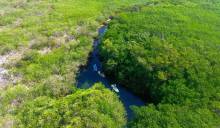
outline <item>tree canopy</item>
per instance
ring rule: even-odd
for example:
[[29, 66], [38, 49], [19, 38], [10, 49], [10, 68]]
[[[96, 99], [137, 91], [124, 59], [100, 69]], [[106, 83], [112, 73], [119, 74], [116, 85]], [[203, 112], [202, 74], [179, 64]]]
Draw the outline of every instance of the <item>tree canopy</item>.
[[[213, 105], [219, 103], [220, 85], [220, 55], [219, 50], [220, 42], [220, 25], [219, 2], [215, 0], [207, 2], [205, 1], [177, 1], [171, 0], [166, 2], [160, 1], [149, 2], [146, 6], [142, 6], [131, 9], [121, 13], [111, 22], [100, 46], [101, 56], [105, 71], [109, 77], [130, 89], [132, 91], [142, 96], [146, 99], [150, 97], [150, 102], [155, 104], [155, 107], [149, 106], [141, 108], [135, 108], [136, 117], [131, 127], [198, 127], [209, 127], [220, 126], [215, 119], [220, 119], [219, 114], [219, 109], [218, 105]], [[164, 114], [166, 113], [172, 114], [171, 116]], [[174, 122], [173, 126], [170, 122]], [[181, 113], [184, 115], [177, 114]], [[191, 122], [191, 124], [186, 124]]]
[[[68, 128], [72, 127], [77, 128], [89, 127], [92, 128], [120, 128], [126, 125], [126, 121], [125, 110], [118, 98], [114, 93], [107, 89], [101, 84], [95, 84], [93, 87], [87, 90], [78, 90], [74, 93], [63, 98], [55, 99], [45, 96], [40, 96], [33, 100], [26, 102], [16, 109], [13, 113], [15, 113], [12, 119], [16, 127], [23, 128], [43, 127], [52, 128], [61, 128], [59, 127]], [[4, 120], [0, 120], [3, 122], [8, 118], [4, 118]], [[2, 123], [2, 126], [4, 126], [5, 123]], [[7, 93], [10, 95], [10, 92]], [[1, 121], [0, 124], [1, 127]]]

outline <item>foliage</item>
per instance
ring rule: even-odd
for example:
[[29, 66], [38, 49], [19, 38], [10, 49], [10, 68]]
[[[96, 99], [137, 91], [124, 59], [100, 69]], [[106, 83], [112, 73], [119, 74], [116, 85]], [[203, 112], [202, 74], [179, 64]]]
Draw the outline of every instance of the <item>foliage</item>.
[[193, 108], [186, 106], [182, 106], [166, 104], [161, 104], [163, 105], [158, 105], [156, 108], [154, 105], [150, 105], [146, 107], [137, 108], [133, 108], [136, 115], [135, 119], [128, 125], [132, 128], [141, 128], [145, 127], [150, 128], [201, 128], [206, 128], [215, 127], [220, 124], [219, 123], [220, 120], [213, 113], [213, 112], [208, 109], [203, 108], [197, 109], [194, 110]]
[[173, 0], [167, 1], [159, 1], [149, 2], [146, 7], [140, 7], [120, 13], [110, 24], [100, 47], [100, 53], [106, 74], [112, 79], [118, 82], [138, 94], [149, 100], [156, 105], [156, 107], [148, 106], [141, 108], [135, 108], [136, 117], [131, 123], [130, 127], [218, 127], [220, 118], [218, 105], [219, 101], [218, 95], [220, 90], [220, 59], [219, 48], [220, 20], [219, 15], [220, 3], [216, 0], [211, 1], [183, 0], [179, 1]]
[[[9, 86], [0, 92], [0, 127], [9, 124], [16, 127], [19, 122], [21, 127], [26, 123], [31, 127], [43, 126], [48, 127], [61, 127], [62, 121], [69, 121], [64, 125], [73, 125], [77, 127], [88, 125], [95, 127], [119, 127], [123, 126], [125, 122], [123, 109], [117, 98], [109, 92], [103, 90], [103, 94], [96, 90], [79, 90], [74, 86], [76, 82], [75, 78], [79, 70], [79, 67], [86, 64], [89, 54], [92, 49], [93, 38], [97, 36], [97, 29], [109, 16], [114, 15], [116, 11], [122, 8], [145, 2], [145, 0], [111, 0], [113, 1], [105, 0], [34, 0], [0, 0], [0, 55], [10, 55], [14, 53], [18, 53], [18, 61], [4, 65], [11, 74], [20, 78], [13, 86]], [[81, 101], [79, 102], [83, 105], [89, 102], [89, 106], [78, 107], [83, 109], [78, 116], [68, 115], [68, 111], [73, 113], [75, 110], [70, 106], [76, 102], [81, 98], [74, 100], [69, 100], [79, 95], [91, 92], [98, 93], [96, 98], [109, 98], [101, 100], [99, 99], [92, 101]], [[66, 109], [66, 117], [62, 117], [61, 123], [59, 122], [62, 114], [56, 112], [63, 107]], [[31, 111], [38, 112], [43, 115], [36, 115], [32, 118]], [[19, 110], [30, 111], [29, 115], [26, 113], [15, 113]], [[68, 106], [61, 106], [62, 100], [66, 101]], [[91, 97], [92, 93], [84, 96], [86, 98]], [[26, 120], [26, 116], [36, 120]], [[46, 116], [54, 117], [47, 121]], [[38, 119], [42, 119], [43, 122], [37, 123]], [[21, 123], [17, 118], [23, 118]], [[50, 108], [48, 102], [54, 106]], [[114, 104], [119, 108], [113, 108]], [[18, 114], [23, 115], [23, 117], [19, 117]], [[90, 109], [91, 112], [85, 111]], [[20, 55], [23, 59], [19, 59]], [[91, 110], [89, 107], [93, 106]], [[92, 117], [96, 115], [98, 117]], [[114, 99], [114, 101], [109, 101]]]
[[46, 0], [42, 1], [28, 0], [0, 0], [0, 13], [1, 17], [0, 22], [0, 53], [4, 54], [11, 50], [15, 49], [21, 46], [26, 46], [30, 44], [30, 42], [38, 42], [36, 43], [39, 47], [41, 43], [42, 44], [46, 45], [50, 43], [51, 36], [52, 37], [62, 36], [65, 33], [76, 36], [82, 36], [82, 34], [77, 34], [76, 27], [80, 26], [84, 27], [86, 32], [84, 34], [90, 35], [92, 34], [91, 30], [97, 29], [98, 22], [93, 22], [99, 17], [103, 17], [101, 22], [107, 18], [106, 16], [113, 14], [113, 11], [122, 6], [128, 6], [134, 4], [143, 3], [144, 0], [139, 0], [135, 1], [131, 0], [126, 1], [120, 0], [114, 0], [110, 1], [106, 0], [97, 0], [93, 1], [81, 0], [64, 0], [66, 1], [58, 0]]
[[3, 115], [7, 114], [8, 113], [13, 113], [16, 108], [17, 107], [23, 102], [26, 100], [27, 100], [28, 96], [30, 96], [29, 93], [29, 88], [25, 87], [27, 86], [21, 85], [16, 85], [18, 86], [8, 88], [8, 89], [0, 94], [0, 116]]
[[[107, 74], [111, 77], [137, 92], [142, 94], [148, 91], [154, 100], [162, 101], [165, 102], [178, 103], [181, 96], [185, 97], [179, 102], [183, 103], [188, 100], [203, 98], [210, 98], [217, 93], [219, 87], [220, 77], [220, 73], [219, 69], [220, 65], [219, 52], [219, 18], [217, 13], [213, 10], [204, 10], [199, 6], [194, 7], [182, 5], [176, 6], [171, 4], [167, 5], [163, 5], [143, 8], [140, 12], [132, 12], [122, 13], [109, 25], [109, 29], [106, 34], [101, 45], [101, 56]], [[173, 99], [176, 95], [180, 95], [177, 99]]]
[[18, 117], [21, 121], [19, 127], [33, 128], [34, 127], [46, 127], [50, 128], [67, 127], [73, 127], [77, 128], [88, 127], [95, 128], [99, 127], [99, 128], [103, 127], [110, 128], [119, 128], [125, 125], [125, 111], [122, 105], [119, 101], [117, 96], [110, 91], [104, 88], [104, 86], [100, 84], [95, 84], [93, 87], [87, 90], [79, 90], [73, 94], [69, 95], [66, 97], [56, 100], [54, 100], [48, 97], [39, 97], [33, 101], [30, 101], [24, 104], [18, 111]]

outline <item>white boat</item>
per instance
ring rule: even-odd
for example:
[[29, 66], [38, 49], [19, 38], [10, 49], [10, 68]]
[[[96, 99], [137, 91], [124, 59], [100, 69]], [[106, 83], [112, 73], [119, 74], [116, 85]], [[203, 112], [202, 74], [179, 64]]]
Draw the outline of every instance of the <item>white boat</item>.
[[100, 72], [99, 70], [98, 73], [101, 77], [105, 78], [105, 74]]
[[93, 70], [97, 72], [98, 71], [97, 66], [95, 63], [93, 66]]
[[119, 89], [117, 88], [116, 84], [112, 84], [111, 86], [115, 92], [119, 93]]

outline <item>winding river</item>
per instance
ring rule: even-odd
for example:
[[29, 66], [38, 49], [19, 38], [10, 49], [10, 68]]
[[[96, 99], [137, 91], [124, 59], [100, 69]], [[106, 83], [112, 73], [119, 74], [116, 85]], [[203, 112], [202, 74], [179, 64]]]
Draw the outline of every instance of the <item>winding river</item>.
[[[104, 84], [106, 88], [110, 89], [110, 90], [114, 91], [112, 87], [109, 79], [97, 72], [98, 71], [103, 72], [101, 62], [100, 62], [98, 54], [99, 54], [98, 48], [99, 42], [100, 44], [100, 39], [96, 39], [95, 41], [94, 39], [93, 50], [88, 63], [86, 67], [80, 70], [80, 72], [77, 78], [77, 87], [80, 88], [87, 88], [91, 87], [94, 83], [100, 82]], [[121, 86], [117, 86], [117, 87], [119, 91], [118, 93], [116, 92], [124, 106], [127, 112], [127, 116], [128, 120], [132, 118], [133, 116], [132, 109], [131, 111], [130, 106], [134, 105], [137, 106], [141, 106], [145, 105], [145, 103], [140, 97], [136, 96], [131, 92], [125, 88]], [[107, 26], [105, 25], [100, 28], [98, 32], [99, 34], [99, 38], [102, 37], [107, 29]], [[94, 71], [94, 64], [96, 69], [97, 67], [97, 71]]]

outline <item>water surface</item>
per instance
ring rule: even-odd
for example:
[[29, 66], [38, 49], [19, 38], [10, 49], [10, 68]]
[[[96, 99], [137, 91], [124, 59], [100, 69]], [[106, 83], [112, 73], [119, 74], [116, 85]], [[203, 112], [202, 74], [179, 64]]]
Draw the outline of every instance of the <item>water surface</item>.
[[[98, 82], [100, 82], [105, 85], [105, 87], [113, 91], [114, 91], [111, 86], [110, 80], [107, 78], [101, 75], [96, 71], [94, 71], [94, 65], [96, 65], [98, 71], [103, 72], [101, 63], [99, 59], [98, 52], [99, 54], [98, 47], [100, 40], [98, 39], [96, 40], [94, 40], [93, 51], [90, 58], [87, 66], [85, 67], [87, 68], [81, 69], [81, 70], [77, 78], [77, 87], [82, 88], [88, 88], [92, 86], [94, 84]], [[129, 120], [130, 119], [132, 118], [132, 112], [130, 108], [130, 106], [134, 105], [137, 106], [143, 106], [145, 103], [142, 99], [137, 96], [136, 96], [131, 92], [125, 88], [121, 86], [117, 86], [119, 90], [119, 93], [114, 92], [119, 96], [119, 97], [125, 108], [127, 112], [127, 116]], [[104, 26], [99, 29], [99, 37], [102, 37], [107, 29], [107, 26]]]

